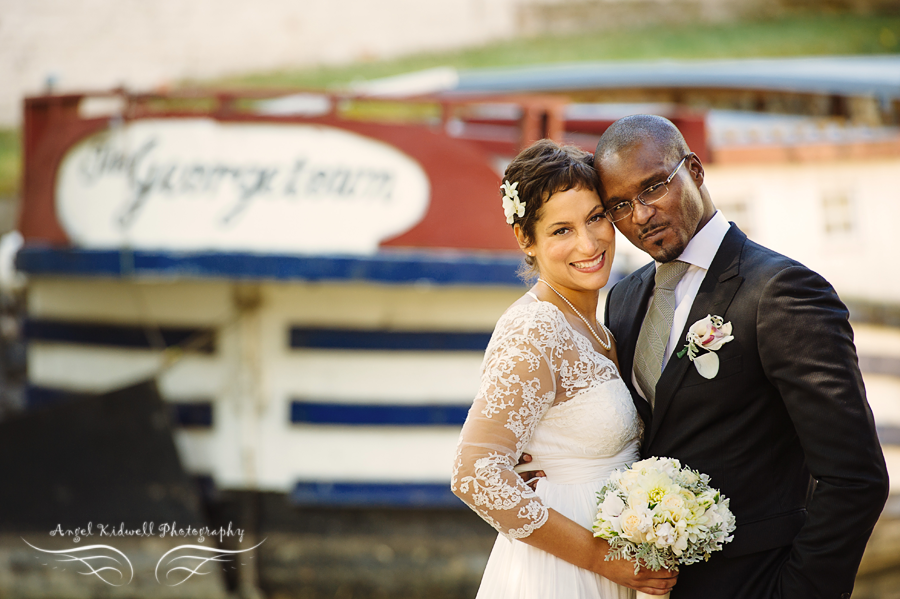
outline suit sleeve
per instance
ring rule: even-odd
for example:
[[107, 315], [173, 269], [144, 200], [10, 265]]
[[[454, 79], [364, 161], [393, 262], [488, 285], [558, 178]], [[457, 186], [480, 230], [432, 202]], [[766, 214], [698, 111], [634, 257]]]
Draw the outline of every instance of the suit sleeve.
[[794, 599], [849, 596], [868, 539], [886, 501], [888, 490], [887, 473], [872, 414], [866, 397], [846, 308], [828, 283], [820, 276], [802, 266], [791, 266], [780, 271], [768, 282], [760, 301], [757, 322], [759, 351], [766, 375], [779, 392], [797, 432], [811, 474], [817, 482], [808, 510], [807, 520], [797, 536], [780, 578], [780, 597]]
[[605, 301], [603, 318], [605, 327], [611, 330], [610, 308], [611, 302], [611, 298], [615, 290], [615, 285], [607, 292]]

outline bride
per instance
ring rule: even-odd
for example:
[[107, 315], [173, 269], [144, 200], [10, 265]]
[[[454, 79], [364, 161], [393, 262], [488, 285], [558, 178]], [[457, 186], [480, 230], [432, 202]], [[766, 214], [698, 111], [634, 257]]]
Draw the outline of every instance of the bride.
[[[641, 424], [632, 400], [616, 366], [615, 340], [596, 318], [599, 290], [608, 282], [616, 237], [598, 196], [599, 182], [590, 153], [542, 139], [519, 154], [506, 169], [502, 190], [504, 210], [529, 267], [539, 278], [531, 290], [510, 306], [497, 323], [484, 357], [480, 388], [461, 433], [451, 484], [452, 490], [500, 533], [490, 556], [477, 597], [481, 599], [513, 598], [520, 599], [631, 599], [636, 589], [652, 595], [664, 595], [676, 583], [676, 576], [664, 570], [634, 572], [634, 565], [624, 560], [605, 560], [609, 544], [590, 533], [597, 505], [596, 495], [611, 472], [638, 459]], [[546, 472], [532, 491], [513, 470], [524, 451], [534, 456], [527, 468]]]

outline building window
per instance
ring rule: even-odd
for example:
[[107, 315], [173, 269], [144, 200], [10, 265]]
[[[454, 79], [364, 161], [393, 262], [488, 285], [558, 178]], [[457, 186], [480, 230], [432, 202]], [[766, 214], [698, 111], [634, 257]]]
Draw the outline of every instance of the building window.
[[752, 224], [752, 216], [750, 207], [750, 203], [747, 199], [739, 198], [725, 198], [724, 201], [717, 199], [716, 205], [727, 219], [733, 222], [749, 237], [754, 238], [754, 228]]
[[834, 192], [826, 193], [822, 200], [823, 210], [823, 221], [826, 234], [830, 236], [845, 236], [853, 233], [854, 229], [854, 214], [853, 203], [848, 192]]

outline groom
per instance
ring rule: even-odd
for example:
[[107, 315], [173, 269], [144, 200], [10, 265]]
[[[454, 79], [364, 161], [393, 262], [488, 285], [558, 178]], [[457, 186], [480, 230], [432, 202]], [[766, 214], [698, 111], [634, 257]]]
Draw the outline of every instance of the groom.
[[[847, 310], [825, 279], [796, 262], [754, 243], [717, 211], [704, 184], [704, 167], [672, 123], [659, 116], [637, 115], [616, 121], [600, 138], [595, 157], [608, 217], [625, 237], [655, 260], [616, 284], [607, 296], [606, 323], [617, 339], [620, 368], [645, 424], [642, 456], [668, 456], [711, 476], [711, 483], [729, 497], [738, 525], [732, 542], [706, 562], [682, 568], [672, 599], [849, 599], [864, 548], [889, 492], [886, 469], [858, 366]], [[719, 366], [704, 377], [683, 349], [689, 327], [711, 314], [731, 323], [733, 339], [715, 351]], [[786, 204], [767, 218], [804, 220], [796, 205]]]

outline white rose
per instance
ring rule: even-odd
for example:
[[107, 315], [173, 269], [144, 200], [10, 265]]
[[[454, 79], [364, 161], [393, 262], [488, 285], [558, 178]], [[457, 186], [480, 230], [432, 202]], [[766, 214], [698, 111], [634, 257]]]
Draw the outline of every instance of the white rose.
[[640, 530], [641, 526], [641, 518], [638, 513], [631, 509], [627, 509], [623, 513], [619, 520], [622, 536], [629, 540], [636, 542], [643, 542], [643, 537]]
[[622, 536], [630, 540], [637, 542], [643, 542], [647, 539], [645, 533], [649, 532], [652, 527], [652, 516], [648, 510], [643, 510], [628, 508], [622, 512], [620, 519], [620, 524], [622, 531]]
[[641, 475], [639, 472], [632, 470], [628, 470], [622, 474], [619, 483], [620, 487], [627, 492], [629, 492], [640, 484], [641, 480]]
[[672, 512], [681, 512], [685, 506], [684, 498], [679, 494], [674, 494], [670, 493], [665, 495], [660, 503], [660, 505], [664, 510]]
[[627, 501], [630, 508], [635, 509], [647, 508], [649, 504], [649, 494], [644, 488], [636, 487], [629, 492]]

